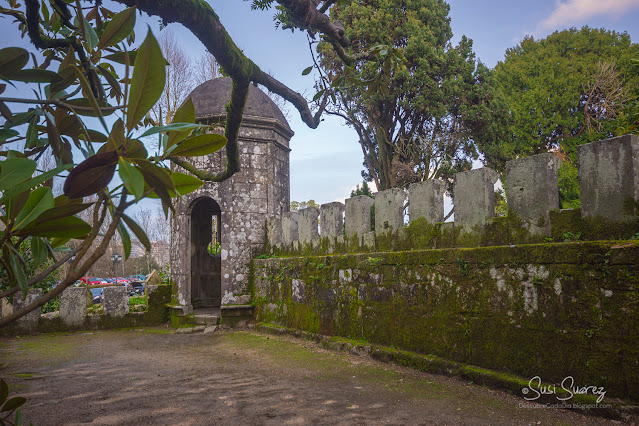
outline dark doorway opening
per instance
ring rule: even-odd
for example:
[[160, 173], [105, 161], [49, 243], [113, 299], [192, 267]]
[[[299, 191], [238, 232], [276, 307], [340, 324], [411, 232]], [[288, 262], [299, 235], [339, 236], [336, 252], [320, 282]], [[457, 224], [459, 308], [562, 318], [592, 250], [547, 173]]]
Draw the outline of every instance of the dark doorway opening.
[[194, 309], [221, 307], [221, 257], [220, 253], [221, 231], [221, 210], [218, 204], [211, 198], [205, 197], [196, 200], [192, 206], [191, 215], [191, 302]]

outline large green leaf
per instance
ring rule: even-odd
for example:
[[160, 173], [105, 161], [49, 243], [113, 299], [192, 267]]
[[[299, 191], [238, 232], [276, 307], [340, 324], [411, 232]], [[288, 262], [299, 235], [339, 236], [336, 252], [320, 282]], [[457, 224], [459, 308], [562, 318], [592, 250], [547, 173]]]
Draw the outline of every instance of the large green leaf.
[[4, 379], [0, 379], [0, 406], [4, 404], [4, 403], [7, 399], [9, 394], [9, 389], [8, 385]]
[[49, 83], [56, 82], [64, 80], [60, 75], [55, 72], [49, 70], [39, 69], [24, 69], [11, 74], [5, 74], [4, 77], [14, 81], [18, 81], [30, 83]]
[[0, 75], [14, 74], [26, 66], [29, 60], [29, 54], [27, 50], [16, 47], [9, 47], [7, 48], [0, 49]]
[[[54, 220], [66, 217], [72, 216], [94, 205], [94, 203], [70, 203], [58, 205], [44, 212], [38, 217], [36, 221], [36, 225], [43, 222]], [[58, 200], [56, 197], [56, 201]]]
[[194, 191], [200, 188], [204, 183], [203, 181], [193, 176], [178, 172], [171, 172], [171, 177], [175, 184], [176, 191], [181, 195], [185, 195]]
[[162, 188], [171, 190], [175, 190], [175, 186], [170, 174], [166, 169], [160, 167], [145, 159], [134, 159], [134, 161], [138, 166], [148, 184], [155, 189]]
[[33, 266], [37, 268], [37, 267], [41, 265], [46, 261], [48, 254], [47, 246], [45, 242], [42, 238], [38, 237], [31, 237], [31, 250], [33, 261]]
[[98, 42], [97, 47], [101, 49], [107, 47], [112, 46], [123, 40], [132, 32], [136, 21], [136, 7], [130, 7], [116, 14], [107, 25]]
[[124, 248], [125, 260], [129, 258], [130, 257], [131, 247], [131, 241], [130, 236], [126, 228], [122, 222], [122, 221], [117, 225], [117, 230], [121, 238], [123, 247]]
[[27, 288], [27, 279], [26, 274], [24, 270], [23, 265], [18, 256], [13, 250], [10, 250], [9, 253], [10, 266], [12, 274], [16, 284], [19, 286], [23, 294], [26, 294]]
[[172, 124], [157, 127], [153, 127], [145, 132], [140, 137], [148, 136], [162, 132], [174, 131], [177, 133], [184, 133], [188, 134], [192, 130], [200, 128], [209, 127], [205, 125], [190, 123], [183, 123], [174, 121]]
[[171, 156], [198, 156], [207, 155], [217, 151], [224, 147], [228, 141], [223, 135], [215, 134], [205, 134], [203, 135], [194, 136], [185, 140], [175, 147], [170, 153]]
[[[173, 122], [195, 123], [195, 110], [193, 102], [190, 96], [180, 107], [176, 112], [173, 118]], [[189, 135], [190, 130], [185, 131], [169, 132], [167, 141], [166, 142], [165, 150], [176, 144], [181, 141]]]
[[31, 177], [36, 168], [36, 162], [32, 160], [24, 158], [14, 158], [1, 161], [0, 164], [0, 191], [5, 190]]
[[20, 230], [33, 221], [42, 213], [47, 210], [54, 207], [55, 203], [50, 187], [43, 186], [38, 188], [31, 192], [24, 206], [16, 218], [12, 230], [15, 231]]
[[[85, 108], [88, 107], [95, 108], [95, 106], [103, 108], [109, 108], [111, 105], [103, 101], [100, 102], [96, 101], [95, 103], [88, 99], [84, 98], [75, 98], [77, 99], [65, 100], [64, 103], [73, 107], [81, 107]], [[95, 110], [81, 109], [75, 109], [75, 112], [79, 115], [93, 117], [99, 117]], [[104, 110], [100, 109], [101, 116], [107, 116], [112, 114], [116, 111], [112, 110]]]
[[127, 117], [127, 130], [131, 131], [143, 118], [160, 97], [164, 89], [165, 81], [165, 60], [159, 45], [149, 28], [146, 39], [139, 48], [135, 61], [128, 102]]
[[[46, 172], [34, 177], [24, 181], [6, 190], [3, 195], [0, 199], [0, 203], [4, 202], [13, 197], [25, 191], [27, 191], [47, 181], [53, 177], [59, 174], [63, 171], [68, 169], [72, 167], [72, 164], [68, 164], [56, 168], [50, 171]], [[4, 163], [0, 163], [0, 167], [1, 165]]]
[[94, 29], [89, 23], [83, 15], [82, 17], [82, 26], [89, 53], [90, 51], [91, 53], [96, 46], [98, 42], [98, 38], [97, 34]]
[[133, 219], [126, 215], [123, 215], [122, 218], [131, 231], [134, 233], [138, 240], [146, 249], [149, 253], [151, 250], [151, 244], [148, 237], [144, 231]]
[[86, 236], [91, 230], [91, 226], [78, 217], [72, 216], [67, 217], [34, 224], [28, 226], [16, 233], [18, 235], [27, 235], [54, 238], [80, 238]]
[[134, 49], [133, 51], [123, 52], [119, 52], [109, 55], [104, 56], [103, 59], [108, 60], [119, 63], [125, 65], [126, 63], [126, 55], [128, 55], [130, 64], [133, 65], [136, 58], [138, 51]]
[[19, 132], [16, 131], [11, 129], [0, 129], [0, 142], [3, 142], [13, 137], [19, 136]]
[[15, 410], [22, 406], [26, 401], [26, 398], [22, 397], [15, 397], [10, 399], [5, 403], [0, 411], [1, 412], [10, 412]]
[[120, 157], [118, 161], [119, 167], [119, 175], [128, 191], [135, 196], [136, 200], [140, 200], [144, 190], [144, 179], [141, 173], [130, 163], [124, 158]]

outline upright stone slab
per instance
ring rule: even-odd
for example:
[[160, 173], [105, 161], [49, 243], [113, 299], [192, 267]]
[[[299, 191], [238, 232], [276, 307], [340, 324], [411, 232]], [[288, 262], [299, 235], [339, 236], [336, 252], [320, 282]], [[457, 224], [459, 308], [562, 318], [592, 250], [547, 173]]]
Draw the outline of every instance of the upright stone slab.
[[282, 244], [288, 248], [289, 248], [294, 241], [298, 241], [298, 221], [299, 217], [298, 212], [288, 212], [283, 214], [281, 218], [282, 230]]
[[73, 326], [79, 326], [84, 323], [87, 313], [87, 288], [83, 287], [70, 287], [61, 292], [60, 299], [59, 310], [61, 319], [66, 325]]
[[321, 237], [333, 238], [344, 234], [344, 222], [343, 217], [345, 209], [344, 203], [336, 202], [322, 204], [320, 208], [320, 215]]
[[129, 313], [129, 294], [125, 287], [106, 287], [104, 290], [104, 298], [103, 303], [105, 315], [115, 317], [122, 317]]
[[345, 232], [347, 237], [357, 236], [358, 240], [361, 244], [362, 235], [371, 231], [371, 209], [374, 204], [374, 198], [363, 195], [361, 196], [352, 197], [345, 200]]
[[499, 178], [499, 174], [490, 168], [485, 167], [483, 168], [462, 172], [455, 174], [454, 195], [454, 219], [455, 227], [463, 228], [467, 232], [471, 232], [473, 227], [478, 226], [482, 227], [486, 224], [486, 219], [495, 215], [494, 210], [495, 203], [494, 196], [494, 185]]
[[431, 224], [439, 223], [444, 221], [444, 200], [443, 196], [446, 190], [444, 182], [437, 180], [430, 180], [422, 182], [411, 184], [408, 189], [409, 195], [409, 216], [411, 224], [418, 218], [424, 218]]
[[375, 232], [378, 236], [384, 233], [395, 233], [399, 228], [404, 226], [404, 212], [405, 194], [403, 190], [398, 188], [393, 188], [378, 192], [375, 196]]
[[[25, 301], [23, 301], [22, 292], [16, 293], [14, 297], [14, 311], [20, 310], [25, 306], [30, 304], [42, 295], [42, 289], [29, 289]], [[40, 308], [37, 308], [17, 320], [17, 323], [20, 328], [31, 330], [35, 329], [37, 327], [40, 316]]]
[[549, 236], [551, 232], [549, 211], [560, 207], [558, 184], [558, 176], [561, 160], [551, 152], [532, 156], [509, 161], [506, 163], [508, 208], [519, 216], [530, 233]]
[[309, 207], [298, 211], [299, 215], [298, 220], [298, 239], [301, 245], [310, 244], [319, 239], [319, 233], [318, 222], [320, 211], [317, 207]]
[[281, 217], [269, 217], [266, 221], [267, 236], [267, 240], [270, 246], [275, 247], [279, 247], [282, 242], [282, 226]]
[[635, 135], [626, 135], [577, 146], [578, 158], [580, 194], [582, 216], [587, 217], [600, 217], [617, 222], [632, 220], [638, 216], [637, 205], [639, 201], [639, 137]]

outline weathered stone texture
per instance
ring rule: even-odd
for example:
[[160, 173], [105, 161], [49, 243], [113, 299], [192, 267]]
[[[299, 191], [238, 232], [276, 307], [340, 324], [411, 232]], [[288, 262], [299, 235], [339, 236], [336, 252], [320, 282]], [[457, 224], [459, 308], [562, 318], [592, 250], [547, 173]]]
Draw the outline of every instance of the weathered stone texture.
[[298, 212], [298, 239], [301, 244], [309, 244], [319, 239], [318, 218], [321, 211], [315, 207], [309, 207], [304, 209], [300, 209]]
[[298, 241], [298, 222], [299, 216], [298, 212], [287, 212], [282, 215], [281, 224], [282, 222], [282, 241], [283, 245], [288, 246], [292, 244], [293, 242]]
[[404, 215], [405, 193], [402, 189], [397, 188], [393, 188], [376, 193], [375, 198], [375, 232], [379, 235], [386, 233], [395, 233], [399, 228], [404, 226]]
[[345, 209], [344, 204], [337, 202], [330, 203], [322, 204], [320, 208], [320, 218], [321, 236], [331, 238], [344, 234], [344, 220], [343, 218]]
[[484, 167], [479, 169], [462, 172], [455, 174], [454, 195], [454, 209], [455, 207], [454, 220], [455, 226], [463, 228], [470, 232], [474, 226], [482, 226], [486, 224], [486, 219], [495, 215], [494, 208], [495, 204], [494, 195], [494, 185], [499, 178], [499, 174], [490, 168]]
[[[16, 293], [14, 297], [14, 312], [30, 304], [42, 295], [42, 289], [29, 289], [25, 300], [23, 300], [21, 292]], [[40, 308], [37, 308], [17, 320], [17, 323], [20, 328], [29, 329], [34, 329], [37, 325], [40, 318]]]
[[371, 231], [371, 208], [374, 204], [374, 199], [363, 195], [361, 196], [352, 197], [345, 200], [345, 231], [347, 238], [357, 234], [359, 240], [363, 234]]
[[62, 292], [60, 296], [59, 312], [61, 320], [66, 324], [70, 326], [79, 326], [83, 324], [85, 320], [87, 312], [87, 288], [83, 287], [69, 287]]
[[578, 158], [580, 194], [582, 215], [588, 217], [600, 217], [614, 221], [623, 221], [632, 220], [637, 217], [637, 204], [639, 200], [639, 137], [635, 135], [622, 136], [577, 146]]
[[429, 180], [423, 182], [411, 184], [408, 189], [409, 195], [409, 215], [411, 223], [420, 218], [425, 218], [429, 223], [433, 224], [443, 222], [444, 218], [444, 200], [443, 196], [446, 190], [444, 182], [437, 180]]
[[104, 298], [103, 303], [105, 315], [115, 317], [122, 317], [129, 313], [129, 295], [127, 289], [124, 287], [104, 287]]
[[269, 217], [266, 222], [267, 234], [267, 240], [270, 245], [275, 247], [279, 247], [282, 242], [282, 228], [281, 217]]
[[551, 152], [532, 156], [509, 161], [506, 164], [507, 198], [509, 210], [517, 214], [523, 221], [528, 230], [533, 234], [550, 235], [551, 230], [549, 214], [550, 210], [559, 208], [558, 176], [561, 160]]

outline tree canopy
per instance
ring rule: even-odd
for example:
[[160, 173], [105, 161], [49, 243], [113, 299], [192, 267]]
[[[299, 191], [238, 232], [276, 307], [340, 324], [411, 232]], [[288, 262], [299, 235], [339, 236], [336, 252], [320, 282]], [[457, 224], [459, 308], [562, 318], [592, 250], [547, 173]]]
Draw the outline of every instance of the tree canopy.
[[538, 40], [528, 36], [516, 46], [507, 50], [505, 60], [497, 64], [493, 71], [494, 84], [500, 92], [502, 101], [507, 107], [506, 115], [495, 118], [501, 120], [506, 118], [502, 128], [477, 139], [479, 149], [484, 153], [487, 165], [502, 171], [506, 161], [517, 157], [553, 151], [564, 159], [561, 174], [562, 201], [565, 208], [578, 206], [578, 185], [576, 177], [576, 145], [614, 136], [615, 130], [619, 125], [615, 121], [627, 98], [629, 87], [637, 87], [638, 78], [630, 72], [631, 58], [639, 56], [639, 45], [631, 43], [629, 34], [585, 27], [579, 30], [574, 28], [556, 32], [544, 39]]
[[[471, 40], [463, 36], [458, 46], [453, 46], [448, 4], [441, 0], [402, 1], [398, 0], [359, 0], [336, 5], [330, 15], [344, 24], [346, 35], [353, 44], [346, 51], [354, 56], [363, 56], [372, 53], [383, 59], [377, 62], [364, 62], [352, 68], [347, 68], [336, 52], [326, 44], [319, 45], [320, 58], [326, 81], [340, 89], [333, 92], [327, 112], [341, 117], [357, 132], [364, 156], [364, 179], [375, 181], [377, 188], [381, 190], [431, 178], [445, 178], [458, 171], [471, 167], [471, 160], [478, 157], [471, 138], [472, 128], [480, 123], [492, 94], [483, 87], [487, 69], [475, 61]], [[360, 80], [372, 82], [366, 89], [351, 82]], [[330, 90], [330, 85], [322, 82], [322, 90]], [[380, 79], [379, 68], [388, 70]]]

